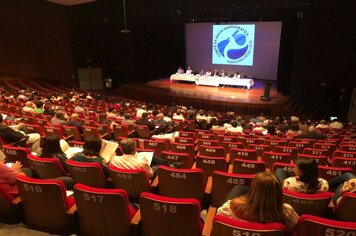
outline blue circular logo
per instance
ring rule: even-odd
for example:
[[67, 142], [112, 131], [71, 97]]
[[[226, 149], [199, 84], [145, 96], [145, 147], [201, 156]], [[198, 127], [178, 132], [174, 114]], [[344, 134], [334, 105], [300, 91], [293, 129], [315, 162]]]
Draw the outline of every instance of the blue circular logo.
[[219, 57], [225, 58], [229, 62], [233, 63], [234, 62], [238, 62], [244, 60], [250, 53], [253, 45], [251, 40], [249, 40], [249, 34], [247, 30], [239, 26], [235, 25], [230, 25], [225, 27], [224, 27], [216, 33], [213, 39], [213, 45], [215, 54]]

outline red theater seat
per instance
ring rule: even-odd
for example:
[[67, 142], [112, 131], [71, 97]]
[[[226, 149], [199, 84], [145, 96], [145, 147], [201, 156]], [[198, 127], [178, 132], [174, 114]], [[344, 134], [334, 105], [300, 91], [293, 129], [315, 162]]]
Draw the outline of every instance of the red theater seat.
[[215, 146], [210, 146], [202, 145], [198, 147], [198, 151], [199, 155], [214, 157], [225, 157], [225, 149], [223, 147]]
[[233, 162], [233, 168], [232, 173], [237, 174], [255, 174], [259, 172], [264, 172], [266, 169], [266, 165], [264, 161], [249, 160], [239, 159], [235, 159]]
[[333, 236], [342, 235], [347, 236], [351, 236], [355, 235], [356, 229], [356, 222], [346, 222], [327, 219], [315, 216], [309, 215], [302, 215], [299, 219], [295, 231], [295, 236], [303, 236], [312, 235], [329, 236], [327, 235]]
[[17, 147], [9, 145], [4, 144], [3, 146], [2, 144], [2, 150], [6, 157], [5, 159], [5, 163], [14, 163], [17, 161], [21, 162], [24, 168], [25, 167], [30, 167], [27, 157], [27, 155], [31, 153], [29, 149], [27, 148]]
[[199, 168], [203, 170], [203, 177], [204, 185], [206, 184], [209, 176], [211, 176], [214, 171], [219, 171], [226, 172], [227, 168], [226, 160], [225, 157], [210, 157], [199, 155], [197, 155], [196, 158], [196, 168]]
[[159, 235], [166, 236], [197, 236], [201, 235], [203, 225], [199, 215], [201, 210], [200, 203], [196, 199], [164, 197], [149, 193], [142, 193], [140, 200], [140, 206], [142, 229], [143, 235], [148, 236], [155, 236]]
[[345, 192], [342, 197], [339, 203], [334, 209], [333, 212], [333, 216], [336, 220], [345, 221], [356, 222], [356, 213], [355, 215], [356, 209], [356, 193], [346, 192]]
[[285, 229], [284, 225], [278, 222], [264, 224], [241, 221], [231, 219], [220, 215], [216, 215], [214, 219], [213, 228], [213, 235], [224, 236], [238, 235], [265, 236], [283, 236], [287, 235]]
[[80, 235], [129, 235], [130, 222], [136, 211], [133, 207], [129, 206], [128, 196], [125, 190], [117, 189], [107, 189], [95, 188], [80, 184], [75, 184], [74, 189], [80, 229]]
[[0, 222], [10, 224], [16, 224], [20, 222], [20, 216], [17, 212], [16, 210], [16, 206], [14, 202], [14, 197], [9, 194], [6, 192], [0, 187]]
[[59, 177], [67, 175], [66, 174], [66, 172], [63, 167], [59, 160], [56, 158], [48, 158], [38, 157], [31, 154], [30, 153], [27, 157], [31, 166], [34, 170], [39, 178], [44, 179], [50, 179]]
[[64, 185], [61, 181], [53, 180], [40, 180], [27, 177], [22, 175], [17, 177], [17, 184], [20, 195], [25, 218], [25, 224], [30, 228], [54, 234], [67, 235], [73, 233], [73, 220], [71, 208], [75, 202], [73, 198], [66, 196], [66, 190]]

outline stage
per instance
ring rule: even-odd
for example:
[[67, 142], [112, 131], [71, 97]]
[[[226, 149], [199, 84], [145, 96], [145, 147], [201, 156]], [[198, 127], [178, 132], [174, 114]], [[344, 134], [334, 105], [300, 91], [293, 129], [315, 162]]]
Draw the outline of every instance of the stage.
[[141, 101], [150, 102], [160, 104], [169, 105], [173, 102], [176, 104], [188, 106], [192, 105], [193, 107], [209, 110], [224, 111], [235, 111], [244, 115], [255, 115], [262, 112], [273, 116], [283, 114], [284, 106], [287, 102], [288, 98], [278, 93], [276, 89], [275, 82], [271, 80], [272, 84], [270, 96], [271, 96], [271, 101], [261, 101], [260, 98], [263, 94], [263, 85], [262, 81], [256, 80], [254, 86], [249, 90], [245, 88], [233, 87], [217, 87], [198, 85], [192, 83], [182, 82], [170, 82], [170, 78], [166, 78], [143, 83], [136, 83], [120, 86], [116, 91], [119, 96], [127, 97]]

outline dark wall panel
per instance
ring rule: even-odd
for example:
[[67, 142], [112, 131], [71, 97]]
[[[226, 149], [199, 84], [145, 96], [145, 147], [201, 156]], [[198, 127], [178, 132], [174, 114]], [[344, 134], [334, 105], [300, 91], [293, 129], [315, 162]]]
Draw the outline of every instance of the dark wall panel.
[[68, 83], [73, 82], [72, 73], [73, 75], [73, 69], [69, 37], [67, 26], [65, 7], [47, 2], [42, 0], [2, 0], [0, 3], [0, 75], [27, 78], [46, 78], [54, 80], [59, 80]]

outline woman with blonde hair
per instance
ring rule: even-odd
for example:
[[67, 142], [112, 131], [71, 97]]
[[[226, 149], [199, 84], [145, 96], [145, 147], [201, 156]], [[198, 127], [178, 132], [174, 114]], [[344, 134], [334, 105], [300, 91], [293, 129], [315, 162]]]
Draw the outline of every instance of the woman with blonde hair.
[[259, 172], [254, 178], [247, 194], [242, 194], [243, 192], [244, 186], [235, 186], [233, 190], [228, 194], [228, 199], [234, 198], [226, 202], [223, 206], [219, 208], [217, 214], [220, 215], [239, 220], [260, 223], [264, 223], [279, 222], [285, 225], [287, 231], [291, 233], [299, 217], [292, 207], [288, 204], [283, 204], [282, 193], [282, 187], [278, 179], [272, 174], [265, 172]]

